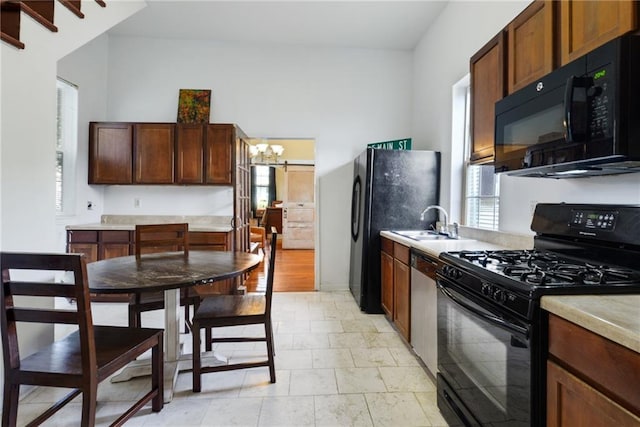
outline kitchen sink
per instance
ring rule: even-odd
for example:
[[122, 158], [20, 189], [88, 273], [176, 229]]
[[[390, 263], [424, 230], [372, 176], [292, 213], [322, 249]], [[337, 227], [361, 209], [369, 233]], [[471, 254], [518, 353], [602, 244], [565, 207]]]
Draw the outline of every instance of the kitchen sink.
[[427, 230], [391, 230], [391, 232], [410, 239], [418, 241], [450, 240], [468, 240], [463, 238], [457, 237], [451, 237], [447, 235], [436, 233], [438, 232]]

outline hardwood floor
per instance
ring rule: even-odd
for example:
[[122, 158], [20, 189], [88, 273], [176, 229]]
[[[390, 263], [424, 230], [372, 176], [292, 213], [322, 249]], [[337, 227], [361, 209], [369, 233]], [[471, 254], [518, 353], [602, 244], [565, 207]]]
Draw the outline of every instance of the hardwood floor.
[[[276, 260], [274, 278], [274, 292], [290, 292], [313, 291], [315, 278], [314, 267], [314, 250], [281, 249], [281, 241], [278, 241], [278, 247], [276, 253]], [[252, 271], [248, 279], [245, 283], [247, 288], [247, 292], [257, 292], [264, 291], [266, 285], [267, 263], [262, 262], [256, 270]]]

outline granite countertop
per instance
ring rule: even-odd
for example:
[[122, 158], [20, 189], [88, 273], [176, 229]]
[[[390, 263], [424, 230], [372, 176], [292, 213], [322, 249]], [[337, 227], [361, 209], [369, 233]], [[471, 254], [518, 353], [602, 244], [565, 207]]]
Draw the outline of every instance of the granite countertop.
[[67, 225], [66, 230], [117, 230], [134, 231], [136, 224], [182, 223], [186, 221], [189, 225], [189, 231], [202, 232], [229, 232], [233, 230], [231, 223], [232, 216], [172, 216], [150, 215], [102, 215], [100, 223], [79, 224]]
[[626, 347], [640, 354], [640, 295], [566, 295], [564, 296], [543, 296], [541, 300], [542, 308], [597, 334]]

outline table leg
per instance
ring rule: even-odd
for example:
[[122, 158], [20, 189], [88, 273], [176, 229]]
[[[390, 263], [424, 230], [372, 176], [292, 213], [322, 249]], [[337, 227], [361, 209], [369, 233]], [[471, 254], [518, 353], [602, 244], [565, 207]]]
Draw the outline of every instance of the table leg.
[[[172, 399], [175, 386], [179, 372], [191, 370], [192, 366], [191, 355], [181, 355], [180, 348], [179, 332], [180, 324], [180, 289], [171, 289], [164, 292], [165, 317], [164, 330], [164, 352], [165, 356], [164, 371], [164, 399], [165, 403], [169, 403]], [[111, 382], [124, 382], [136, 377], [151, 375], [150, 359], [142, 359], [129, 364], [121, 373], [112, 377]], [[203, 366], [213, 366], [227, 363], [226, 359], [222, 358], [213, 354], [213, 352], [207, 352], [203, 357]]]

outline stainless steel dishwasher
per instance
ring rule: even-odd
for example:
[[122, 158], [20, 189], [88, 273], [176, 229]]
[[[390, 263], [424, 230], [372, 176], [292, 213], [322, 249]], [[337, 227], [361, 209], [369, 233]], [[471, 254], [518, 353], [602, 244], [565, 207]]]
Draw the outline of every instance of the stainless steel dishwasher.
[[431, 374], [435, 377], [437, 372], [437, 299], [436, 276], [437, 258], [415, 249], [411, 249], [411, 344], [415, 352], [422, 360]]

